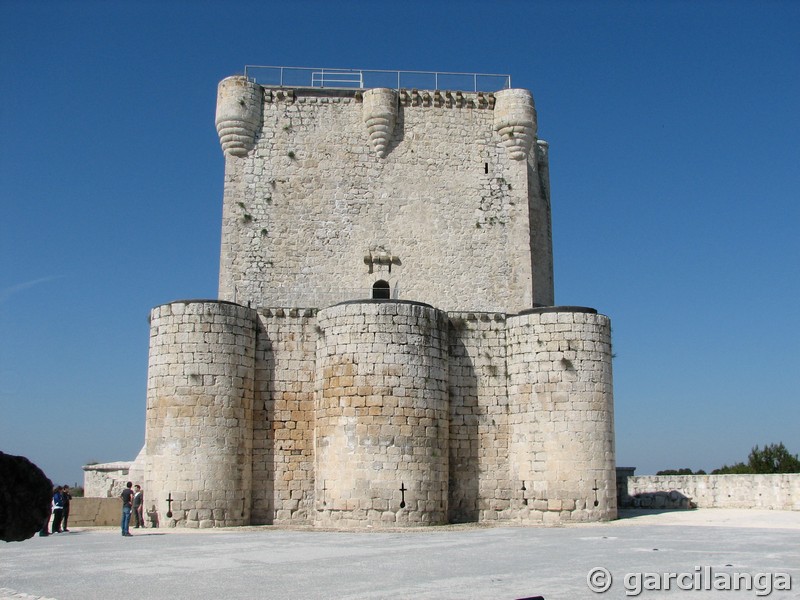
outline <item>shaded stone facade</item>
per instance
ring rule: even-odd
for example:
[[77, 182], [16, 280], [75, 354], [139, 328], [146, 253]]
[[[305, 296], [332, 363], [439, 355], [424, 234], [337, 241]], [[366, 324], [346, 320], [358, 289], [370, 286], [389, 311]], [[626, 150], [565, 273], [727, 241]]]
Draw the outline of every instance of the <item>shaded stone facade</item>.
[[531, 94], [524, 89], [484, 93], [378, 89], [269, 88], [236, 76], [220, 82], [216, 123], [226, 160], [219, 300], [181, 300], [152, 309], [143, 484], [163, 523], [191, 527], [300, 523], [339, 527], [424, 525], [469, 521], [565, 522], [609, 519], [617, 516], [609, 319], [590, 308], [554, 307], [547, 144], [536, 140], [536, 117]]

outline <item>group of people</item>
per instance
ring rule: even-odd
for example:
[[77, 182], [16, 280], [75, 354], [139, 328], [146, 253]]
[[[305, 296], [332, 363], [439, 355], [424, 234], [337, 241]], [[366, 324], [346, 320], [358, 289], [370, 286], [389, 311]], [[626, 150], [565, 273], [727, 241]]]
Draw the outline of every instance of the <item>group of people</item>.
[[143, 512], [143, 502], [144, 498], [142, 489], [138, 484], [134, 486], [132, 482], [129, 481], [120, 496], [122, 501], [122, 517], [121, 524], [122, 536], [128, 537], [133, 535], [129, 532], [129, 526], [132, 514], [134, 518], [134, 528], [145, 527]]
[[[51, 505], [52, 525], [49, 516], [39, 533], [40, 537], [56, 533], [69, 532], [68, 521], [70, 510], [70, 502], [72, 498], [68, 485], [54, 487]], [[127, 482], [126, 486], [120, 496], [122, 500], [122, 518], [121, 527], [123, 536], [133, 536], [129, 531], [129, 525], [132, 515], [134, 519], [134, 528], [144, 528], [145, 524], [143, 511], [144, 501], [144, 496], [140, 485], [135, 485], [131, 482]]]
[[64, 532], [69, 532], [68, 525], [68, 521], [70, 510], [70, 502], [72, 498], [68, 485], [54, 487], [51, 505], [52, 523], [51, 527], [49, 517], [39, 534], [41, 536]]

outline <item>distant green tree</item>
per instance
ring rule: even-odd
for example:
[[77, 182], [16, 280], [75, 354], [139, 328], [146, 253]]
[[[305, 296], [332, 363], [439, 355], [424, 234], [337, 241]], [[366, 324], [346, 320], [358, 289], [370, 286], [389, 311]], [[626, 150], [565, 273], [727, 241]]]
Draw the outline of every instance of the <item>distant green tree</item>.
[[793, 473], [800, 472], [800, 460], [797, 455], [791, 455], [782, 442], [781, 443], [765, 446], [763, 450], [759, 450], [758, 445], [753, 449], [749, 456], [749, 465], [753, 470], [754, 473], [761, 473], [765, 474], [774, 473]]
[[747, 463], [737, 463], [731, 466], [726, 465], [713, 471], [712, 474], [765, 474], [788, 473], [800, 473], [800, 460], [796, 454], [792, 456], [782, 443], [766, 445], [762, 450], [756, 445], [750, 452]]
[[716, 475], [719, 474], [751, 474], [752, 472], [749, 466], [744, 463], [740, 462], [732, 465], [723, 465], [722, 467], [712, 470], [712, 474]]
[[695, 475], [706, 474], [704, 470], [699, 470], [695, 472], [688, 468], [683, 468], [679, 469], [671, 469], [659, 471], [655, 475]]

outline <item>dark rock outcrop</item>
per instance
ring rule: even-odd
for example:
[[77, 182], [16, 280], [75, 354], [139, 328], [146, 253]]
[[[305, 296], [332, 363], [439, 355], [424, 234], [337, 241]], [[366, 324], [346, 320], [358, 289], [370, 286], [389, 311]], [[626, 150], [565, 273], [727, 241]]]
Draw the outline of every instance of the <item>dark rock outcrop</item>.
[[0, 538], [6, 542], [27, 540], [42, 529], [50, 514], [53, 489], [53, 484], [39, 468], [25, 457], [11, 455], [0, 452]]

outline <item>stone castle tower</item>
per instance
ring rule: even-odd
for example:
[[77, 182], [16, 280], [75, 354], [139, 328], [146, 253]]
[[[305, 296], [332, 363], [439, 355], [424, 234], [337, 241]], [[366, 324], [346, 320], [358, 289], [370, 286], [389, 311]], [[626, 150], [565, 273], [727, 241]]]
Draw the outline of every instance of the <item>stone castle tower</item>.
[[609, 319], [590, 308], [554, 306], [547, 143], [536, 139], [536, 113], [530, 91], [507, 88], [493, 93], [437, 90], [261, 86], [244, 77], [229, 77], [219, 84], [216, 123], [225, 157], [225, 172], [219, 300], [176, 301], [152, 310], [145, 446], [145, 490], [165, 522], [193, 527], [302, 523], [341, 527], [421, 525], [469, 521], [563, 522], [612, 519], [616, 516], [615, 465]]

